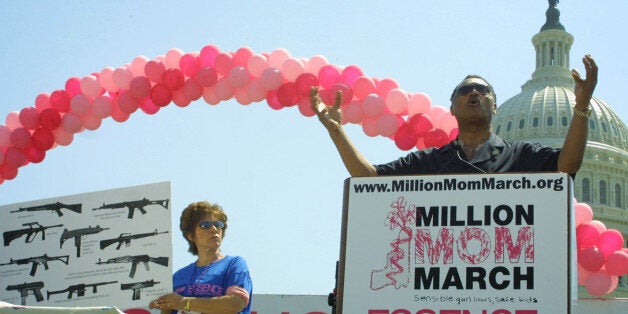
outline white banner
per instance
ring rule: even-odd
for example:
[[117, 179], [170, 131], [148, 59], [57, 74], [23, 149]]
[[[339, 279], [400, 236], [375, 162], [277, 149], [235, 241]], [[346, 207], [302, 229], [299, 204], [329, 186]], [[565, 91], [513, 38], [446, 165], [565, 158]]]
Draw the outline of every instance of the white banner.
[[558, 173], [530, 174], [455, 175], [361, 178], [349, 178], [345, 183], [345, 210], [343, 220], [343, 238], [340, 268], [340, 301], [342, 314], [402, 314], [469, 313], [496, 314], [569, 313], [571, 304], [569, 219], [572, 200], [570, 194], [571, 184], [568, 175]]

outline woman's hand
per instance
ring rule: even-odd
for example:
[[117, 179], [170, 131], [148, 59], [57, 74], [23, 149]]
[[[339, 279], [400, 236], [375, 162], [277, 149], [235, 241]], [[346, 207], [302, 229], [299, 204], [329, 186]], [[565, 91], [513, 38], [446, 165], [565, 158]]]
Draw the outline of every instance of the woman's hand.
[[166, 309], [179, 310], [184, 308], [183, 299], [181, 295], [174, 293], [163, 295], [154, 300], [149, 302], [149, 309]]

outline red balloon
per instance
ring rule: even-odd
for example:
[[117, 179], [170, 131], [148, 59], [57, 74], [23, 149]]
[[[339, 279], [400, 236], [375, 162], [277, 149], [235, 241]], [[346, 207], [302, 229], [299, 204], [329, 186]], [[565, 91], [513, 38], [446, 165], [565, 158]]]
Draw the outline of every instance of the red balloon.
[[46, 155], [45, 151], [38, 149], [33, 146], [29, 146], [24, 150], [26, 157], [30, 162], [37, 163], [42, 162]]
[[349, 86], [353, 86], [358, 77], [362, 76], [363, 74], [362, 70], [357, 66], [355, 65], [350, 65], [343, 69], [339, 79], [340, 81], [341, 82]]
[[622, 276], [628, 274], [628, 253], [624, 252], [620, 250], [617, 250], [609, 255], [606, 259], [605, 263], [605, 267], [607, 271], [610, 275], [618, 276]]
[[55, 109], [60, 112], [68, 112], [70, 109], [70, 105], [71, 97], [70, 93], [64, 90], [55, 90], [50, 96], [50, 101], [51, 107]]
[[326, 89], [330, 89], [333, 85], [337, 83], [340, 78], [340, 74], [338, 70], [334, 65], [329, 64], [322, 67], [321, 68], [318, 73], [318, 78], [321, 85]]
[[443, 130], [439, 128], [438, 128], [431, 130], [426, 133], [424, 139], [424, 143], [426, 147], [441, 147], [448, 143], [449, 139], [449, 137], [447, 133]]
[[330, 90], [330, 94], [333, 98], [334, 103], [335, 102], [336, 94], [339, 90], [342, 94], [341, 99], [341, 105], [345, 105], [352, 101], [353, 95], [353, 93], [350, 87], [345, 84], [341, 83], [336, 83], [338, 84], [334, 84]]
[[151, 101], [156, 105], [160, 107], [164, 107], [168, 105], [172, 101], [173, 93], [168, 87], [161, 83], [157, 83], [152, 87], [150, 95]]
[[214, 66], [215, 60], [220, 51], [216, 46], [212, 45], [207, 45], [201, 49], [199, 56], [200, 65], [203, 66]]
[[68, 93], [70, 97], [70, 98], [75, 95], [77, 94], [81, 94], [82, 92], [80, 88], [80, 78], [76, 77], [72, 77], [67, 80], [65, 85], [65, 89]]
[[10, 135], [10, 139], [12, 144], [16, 147], [22, 149], [30, 145], [31, 143], [31, 135], [29, 131], [25, 128], [21, 127], [13, 130]]
[[137, 76], [132, 79], [129, 86], [129, 91], [133, 97], [138, 98], [142, 98], [148, 96], [150, 93], [151, 88], [151, 84], [149, 79], [143, 76]]
[[45, 151], [53, 147], [55, 141], [53, 133], [49, 130], [45, 128], [41, 127], [33, 132], [32, 137], [32, 146], [40, 150]]
[[431, 119], [428, 115], [422, 114], [415, 114], [409, 118], [408, 123], [412, 126], [419, 137], [424, 137], [427, 132], [432, 129], [433, 129], [433, 123]]
[[26, 164], [27, 159], [25, 154], [23, 150], [12, 146], [8, 148], [7, 148], [4, 154], [5, 159], [4, 163], [5, 163], [14, 168], [18, 168]]
[[129, 90], [120, 93], [116, 99], [117, 99], [118, 105], [121, 111], [128, 114], [134, 113], [139, 107], [139, 99], [132, 96]]
[[617, 250], [621, 249], [624, 242], [623, 235], [618, 230], [614, 229], [608, 229], [601, 233], [597, 241], [596, 246], [598, 248], [603, 252], [606, 257]]
[[299, 96], [305, 97], [309, 97], [311, 92], [311, 88], [314, 86], [318, 86], [319, 84], [318, 78], [314, 74], [310, 73], [301, 73], [295, 80], [295, 84], [297, 85], [297, 89]]
[[600, 269], [604, 264], [605, 258], [603, 253], [598, 249], [593, 247], [583, 249], [578, 252], [578, 263], [585, 269], [589, 271], [596, 271]]
[[41, 126], [51, 131], [57, 128], [58, 128], [61, 123], [61, 116], [58, 111], [52, 108], [46, 108], [39, 114], [39, 118], [38, 119]]
[[176, 69], [167, 69], [162, 75], [162, 83], [166, 86], [173, 91], [179, 90], [179, 89], [183, 87], [184, 82], [184, 78], [183, 74], [180, 70]]
[[19, 116], [20, 123], [26, 128], [32, 130], [36, 129], [39, 125], [38, 116], [39, 118], [39, 113], [35, 107], [26, 107], [21, 110]]
[[218, 77], [218, 75], [215, 69], [210, 67], [204, 67], [200, 68], [196, 76], [198, 83], [204, 87], [207, 87], [215, 85], [217, 81]]
[[592, 247], [596, 244], [600, 234], [597, 228], [590, 222], [584, 222], [576, 227], [576, 237], [578, 248], [582, 249]]
[[203, 86], [202, 86], [198, 83], [196, 79], [192, 78], [189, 78], [189, 79], [185, 81], [182, 91], [183, 95], [185, 95], [185, 97], [191, 101], [194, 101], [200, 99], [202, 95], [203, 91]]
[[195, 77], [198, 72], [200, 68], [200, 62], [197, 54], [193, 53], [187, 53], [182, 56], [179, 61], [179, 66], [183, 74], [189, 77]]
[[284, 108], [284, 107], [279, 101], [277, 95], [277, 90], [269, 90], [267, 94], [266, 100], [269, 106], [270, 107], [275, 110], [279, 110]]
[[401, 127], [400, 126], [394, 136], [394, 140], [397, 147], [402, 150], [409, 150], [413, 148], [417, 143], [418, 137], [419, 137], [412, 125], [408, 123], [404, 123]]
[[223, 76], [227, 76], [233, 67], [234, 65], [232, 56], [228, 53], [220, 53], [216, 55], [214, 62], [214, 66], [217, 72], [218, 73]]
[[6, 163], [1, 164], [0, 167], [0, 177], [1, 177], [6, 180], [10, 180], [15, 178], [17, 176], [18, 172], [18, 171], [17, 167], [14, 167], [10, 165], [5, 162]]
[[298, 100], [298, 92], [296, 84], [291, 82], [288, 82], [279, 87], [277, 91], [277, 100], [281, 105], [285, 107], [292, 106], [296, 104]]
[[151, 60], [146, 63], [145, 68], [145, 73], [147, 78], [152, 81], [156, 83], [160, 83], [162, 78], [162, 76], [165, 71], [165, 64], [161, 61], [155, 60]]

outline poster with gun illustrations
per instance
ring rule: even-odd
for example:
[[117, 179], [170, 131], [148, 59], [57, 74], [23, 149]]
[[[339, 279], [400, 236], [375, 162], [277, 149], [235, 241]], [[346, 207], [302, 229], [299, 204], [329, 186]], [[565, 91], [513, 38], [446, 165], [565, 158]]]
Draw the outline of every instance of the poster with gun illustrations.
[[114, 305], [120, 309], [144, 308], [152, 298], [172, 291], [172, 265], [171, 194], [169, 181], [130, 187], [50, 198], [0, 206], [0, 218], [3, 222], [0, 226], [3, 238], [3, 246], [0, 252], [0, 300], [17, 305], [65, 307]]

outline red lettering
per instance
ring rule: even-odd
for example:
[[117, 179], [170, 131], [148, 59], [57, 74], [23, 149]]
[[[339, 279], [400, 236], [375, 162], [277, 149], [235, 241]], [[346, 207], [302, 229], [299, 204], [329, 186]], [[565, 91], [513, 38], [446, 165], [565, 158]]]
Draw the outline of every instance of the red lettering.
[[412, 314], [409, 310], [403, 309], [398, 309], [394, 311], [393, 310], [392, 314]]
[[436, 312], [430, 309], [422, 309], [418, 311], [417, 310], [416, 314], [436, 314]]
[[379, 309], [375, 309], [377, 310], [370, 309], [368, 312], [368, 314], [389, 314], [389, 310]]

